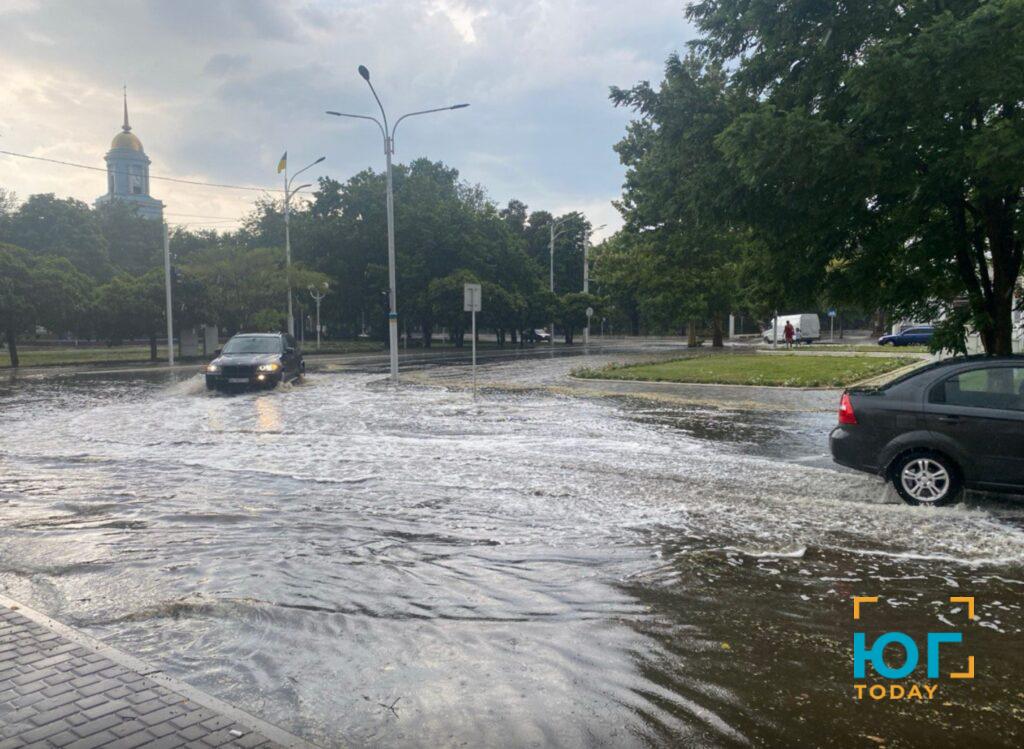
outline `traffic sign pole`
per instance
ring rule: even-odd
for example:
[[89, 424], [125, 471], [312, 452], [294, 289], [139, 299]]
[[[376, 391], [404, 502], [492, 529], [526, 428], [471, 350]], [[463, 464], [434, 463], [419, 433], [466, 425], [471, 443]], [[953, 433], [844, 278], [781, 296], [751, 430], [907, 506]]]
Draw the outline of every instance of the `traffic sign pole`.
[[477, 346], [476, 337], [476, 313], [482, 309], [482, 297], [480, 284], [470, 284], [468, 283], [464, 285], [464, 311], [471, 311], [471, 334], [472, 362], [473, 396], [476, 397], [477, 384], [476, 369], [476, 350]]

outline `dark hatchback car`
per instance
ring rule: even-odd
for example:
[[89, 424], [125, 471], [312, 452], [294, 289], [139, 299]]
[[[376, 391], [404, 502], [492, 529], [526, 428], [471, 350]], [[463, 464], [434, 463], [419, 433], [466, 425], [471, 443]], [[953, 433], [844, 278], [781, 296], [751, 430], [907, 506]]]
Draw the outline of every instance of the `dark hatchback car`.
[[903, 346], [929, 344], [934, 334], [934, 326], [918, 326], [905, 329], [895, 334], [881, 336], [878, 340], [878, 344], [882, 346], [886, 345]]
[[1024, 493], [1024, 357], [963, 357], [932, 364], [878, 388], [849, 389], [842, 395], [838, 426], [831, 432], [830, 447], [834, 460], [841, 465], [881, 475], [891, 481], [903, 500], [912, 505], [946, 505], [958, 501], [964, 488], [1004, 493]]
[[292, 337], [284, 334], [246, 333], [233, 336], [218, 353], [216, 358], [205, 369], [206, 389], [217, 389], [272, 388], [281, 382], [298, 378], [304, 373], [305, 365]]

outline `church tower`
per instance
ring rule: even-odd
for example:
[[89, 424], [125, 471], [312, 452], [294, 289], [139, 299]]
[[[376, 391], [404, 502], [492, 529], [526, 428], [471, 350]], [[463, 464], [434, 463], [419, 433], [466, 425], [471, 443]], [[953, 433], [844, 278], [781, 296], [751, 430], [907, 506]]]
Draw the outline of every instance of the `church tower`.
[[126, 89], [124, 95], [124, 116], [122, 130], [113, 138], [110, 149], [104, 158], [107, 164], [107, 193], [95, 200], [96, 207], [116, 201], [122, 201], [134, 206], [140, 216], [160, 220], [163, 216], [163, 202], [150, 197], [149, 172], [150, 159], [146, 156], [141, 142], [137, 136], [132, 133], [128, 115]]

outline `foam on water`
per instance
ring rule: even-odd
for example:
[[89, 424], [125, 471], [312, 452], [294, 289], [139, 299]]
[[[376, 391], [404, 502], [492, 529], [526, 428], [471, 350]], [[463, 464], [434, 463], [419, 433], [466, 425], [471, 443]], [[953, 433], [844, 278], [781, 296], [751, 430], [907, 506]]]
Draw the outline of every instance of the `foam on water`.
[[[850, 580], [919, 578], [937, 565], [957, 584], [1017, 585], [1024, 562], [1024, 513], [1008, 504], [978, 499], [963, 507], [923, 511], [897, 504], [876, 479], [783, 459], [771, 448], [795, 432], [808, 445], [821, 438], [820, 415], [753, 418], [744, 412], [662, 407], [628, 401], [489, 391], [474, 398], [467, 391], [405, 385], [393, 389], [374, 374], [319, 374], [296, 386], [228, 396], [207, 392], [201, 375], [165, 380], [60, 381], [4, 395], [4, 436], [0, 446], [0, 585], [206, 685], [235, 684], [221, 695], [248, 705], [267, 699], [262, 713], [314, 738], [344, 736], [356, 743], [442, 744], [453, 734], [485, 746], [536, 742], [584, 745], [615, 735], [621, 744], [649, 743], [663, 731], [684, 743], [743, 743], [756, 730], [731, 685], [703, 667], [718, 612], [750, 609], [750, 591], [769, 585], [792, 593], [775, 601], [787, 614], [832, 596]], [[365, 706], [401, 694], [416, 728], [414, 740]], [[664, 668], [674, 658], [703, 674], [698, 685]], [[658, 626], [667, 616], [674, 636], [663, 643]], [[586, 713], [586, 722], [558, 720], [569, 712]]]

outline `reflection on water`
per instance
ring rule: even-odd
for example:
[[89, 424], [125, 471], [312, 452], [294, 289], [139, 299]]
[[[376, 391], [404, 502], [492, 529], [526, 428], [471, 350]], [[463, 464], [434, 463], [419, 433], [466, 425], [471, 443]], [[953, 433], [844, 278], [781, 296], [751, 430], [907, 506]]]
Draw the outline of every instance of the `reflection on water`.
[[258, 429], [263, 432], [278, 432], [281, 428], [281, 413], [278, 399], [268, 394], [268, 397], [260, 397], [255, 401]]
[[[819, 745], [827, 735], [850, 735], [858, 743], [941, 741], [949, 730], [983, 745], [1019, 743], [1019, 687], [1010, 685], [1021, 669], [1024, 534], [1021, 507], [991, 499], [927, 513], [893, 503], [876, 480], [800, 463], [800, 455], [823, 452], [823, 415], [765, 415], [549, 396], [539, 393], [481, 395], [410, 386], [394, 389], [366, 374], [315, 375], [305, 385], [227, 397], [205, 392], [200, 378], [53, 378], [0, 393], [0, 588], [167, 668], [179, 676], [324, 744], [427, 746]], [[941, 706], [860, 705], [851, 701], [851, 594], [883, 594], [902, 628], [915, 632], [942, 625], [943, 600], [968, 591], [977, 596], [979, 621], [971, 639], [984, 677], [946, 689]], [[531, 362], [508, 364], [508, 376], [530, 375]]]

